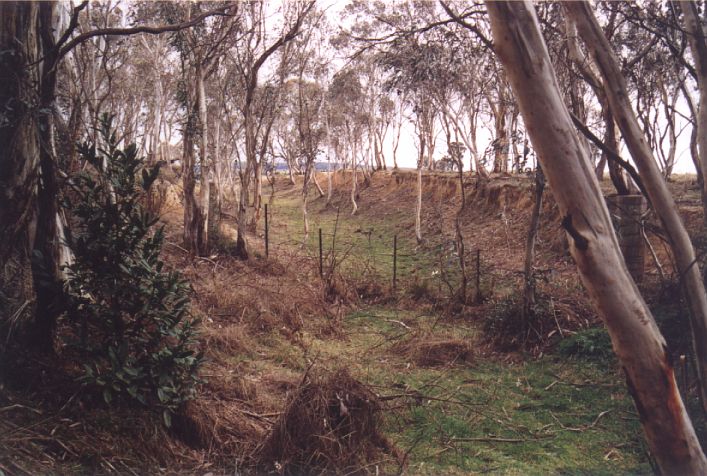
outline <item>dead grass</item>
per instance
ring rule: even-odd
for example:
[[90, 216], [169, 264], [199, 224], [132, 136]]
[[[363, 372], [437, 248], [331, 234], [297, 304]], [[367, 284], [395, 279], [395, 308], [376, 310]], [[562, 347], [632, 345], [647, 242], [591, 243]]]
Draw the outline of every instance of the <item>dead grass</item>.
[[399, 355], [403, 356], [411, 362], [420, 367], [433, 367], [457, 364], [469, 363], [473, 361], [473, 350], [469, 342], [455, 338], [446, 338], [432, 335], [426, 332], [413, 334], [408, 338], [398, 342], [391, 346], [391, 351]]
[[299, 387], [290, 398], [284, 412], [277, 421], [258, 452], [259, 466], [284, 474], [376, 474], [383, 462], [393, 456], [398, 456], [397, 451], [379, 429], [379, 415], [381, 407], [375, 393], [355, 379], [345, 369], [330, 373], [307, 373]]

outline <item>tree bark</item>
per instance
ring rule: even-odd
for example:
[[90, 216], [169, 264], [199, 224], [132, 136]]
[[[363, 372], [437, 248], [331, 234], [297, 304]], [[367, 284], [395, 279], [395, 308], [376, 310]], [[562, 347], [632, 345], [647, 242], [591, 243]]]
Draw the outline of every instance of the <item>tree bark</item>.
[[[682, 10], [691, 52], [695, 65], [695, 70], [697, 74], [697, 83], [699, 94], [696, 119], [698, 154], [701, 171], [707, 171], [707, 39], [699, 15], [696, 3], [691, 0], [683, 2], [677, 2]], [[703, 206], [704, 226], [707, 227], [707, 180], [701, 180], [701, 194]], [[707, 395], [703, 392], [703, 402], [707, 405], [704, 399]]]
[[707, 297], [692, 243], [680, 216], [677, 211], [677, 207], [640, 128], [630, 102], [625, 80], [609, 43], [586, 2], [573, 2], [564, 4], [566, 10], [577, 26], [578, 31], [590, 51], [603, 77], [608, 101], [625, 141], [638, 169], [652, 205], [661, 221], [669, 239], [679, 273], [682, 279], [688, 302], [690, 322], [703, 406], [707, 412]]
[[[204, 71], [197, 62], [194, 73], [193, 83], [191, 87], [193, 94], [188, 113], [186, 126], [183, 135], [183, 176], [184, 199], [184, 228], [183, 235], [185, 248], [197, 256], [205, 256], [208, 252], [208, 203], [209, 193], [208, 178], [209, 168], [206, 156], [207, 139], [206, 128], [206, 115], [204, 81]], [[196, 182], [194, 172], [196, 163], [195, 146], [195, 138], [200, 138], [198, 146], [200, 159], [200, 188], [198, 197], [196, 193]]]
[[[52, 350], [53, 330], [59, 310], [57, 301], [61, 293], [60, 252], [61, 223], [58, 211], [58, 187], [54, 138], [55, 97], [57, 53], [54, 21], [57, 6], [50, 2], [2, 2], [0, 6], [0, 60], [0, 106], [4, 111], [4, 120], [0, 127], [0, 221], [0, 287], [4, 295], [0, 300], [0, 317], [4, 320], [12, 317], [21, 323], [23, 343], [45, 353]], [[34, 310], [34, 322], [21, 318], [30, 316]]]
[[535, 257], [535, 246], [537, 238], [545, 185], [545, 178], [542, 169], [542, 165], [537, 165], [535, 173], [535, 200], [527, 236], [526, 243], [524, 269], [524, 286], [522, 316], [522, 321], [526, 331], [530, 328], [530, 320], [533, 314], [536, 303], [536, 282], [534, 269]]
[[561, 213], [563, 226], [569, 236], [572, 255], [577, 263], [580, 276], [597, 310], [608, 328], [614, 349], [625, 372], [628, 386], [638, 410], [650, 449], [665, 474], [706, 474], [707, 462], [679, 394], [665, 343], [646, 304], [626, 268], [592, 165], [576, 133], [561, 94], [532, 2], [488, 1], [486, 5], [490, 16], [495, 46], [519, 103], [525, 124]]

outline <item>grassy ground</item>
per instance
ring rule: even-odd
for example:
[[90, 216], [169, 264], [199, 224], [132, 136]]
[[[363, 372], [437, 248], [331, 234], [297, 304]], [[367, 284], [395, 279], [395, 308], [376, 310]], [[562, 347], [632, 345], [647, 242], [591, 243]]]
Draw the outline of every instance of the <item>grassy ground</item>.
[[[587, 334], [581, 343], [587, 358], [559, 356], [559, 346], [536, 346], [530, 353], [498, 351], [483, 330], [498, 302], [518, 294], [531, 193], [525, 185], [500, 179], [472, 198], [463, 222], [470, 272], [475, 273], [474, 250], [482, 249], [482, 287], [487, 301], [480, 305], [448, 306], [458, 280], [457, 259], [451, 247], [456, 192], [447, 180], [425, 185], [422, 245], [414, 237], [414, 183], [381, 173], [361, 192], [358, 215], [351, 216], [347, 184], [338, 184], [331, 208], [312, 191], [310, 198], [310, 235], [304, 247], [300, 189], [280, 183], [270, 207], [270, 259], [263, 259], [263, 219], [252, 239], [252, 259], [244, 263], [229, 254], [232, 226], [209, 258], [194, 259], [181, 248], [182, 212], [178, 198], [164, 214], [169, 244], [165, 250], [169, 266], [180, 271], [192, 282], [194, 311], [201, 319], [201, 343], [207, 360], [202, 372], [205, 380], [187, 414], [191, 422], [184, 426], [190, 437], [198, 429], [200, 445], [163, 428], [157, 419], [134, 407], [109, 407], [81, 399], [79, 389], [67, 395], [63, 382], [42, 391], [0, 391], [0, 474], [157, 474], [248, 474], [255, 467], [258, 447], [277, 424], [290, 397], [302, 386], [303, 375], [311, 369], [345, 369], [372, 389], [383, 402], [381, 429], [400, 451], [406, 474], [651, 474], [640, 424], [605, 338], [599, 349]], [[579, 311], [585, 296], [558, 233], [559, 225], [548, 199], [538, 242], [538, 263], [543, 291], [553, 297], [552, 341], [592, 325], [591, 311]], [[331, 256], [335, 222], [337, 271], [359, 296], [331, 299], [318, 276], [318, 227], [324, 231], [324, 256]], [[392, 293], [392, 241], [398, 235], [398, 289]], [[390, 460], [370, 468], [370, 473], [399, 474], [400, 466]], [[366, 285], [377, 287], [381, 294], [374, 299], [357, 291]]]
[[[313, 362], [328, 368], [346, 367], [355, 377], [370, 385], [387, 402], [383, 428], [404, 454], [409, 474], [473, 474], [478, 473], [525, 474], [642, 474], [651, 472], [638, 419], [622, 379], [612, 362], [599, 363], [548, 355], [537, 358], [518, 354], [510, 356], [489, 352], [478, 329], [478, 319], [442, 317], [434, 306], [392, 305], [364, 307], [343, 317], [343, 338], [323, 338], [303, 331], [297, 351], [280, 342], [271, 355], [277, 364], [300, 372]], [[360, 213], [353, 217], [342, 209], [338, 214], [337, 237], [351, 264], [342, 266], [342, 272], [356, 268], [354, 263], [370, 263], [377, 278], [388, 282], [392, 268], [390, 249], [393, 235], [399, 234], [399, 249], [410, 250], [408, 264], [402, 266], [403, 274], [435, 276], [434, 246], [418, 249], [409, 226], [411, 215], [406, 210], [388, 209], [384, 215]], [[271, 236], [274, 243], [302, 243], [301, 199], [295, 188], [277, 194], [271, 205]], [[318, 252], [317, 229], [333, 230], [338, 213], [334, 209], [322, 210], [322, 200], [310, 204], [310, 236], [305, 248], [314, 258]], [[462, 357], [421, 364], [418, 350], [432, 341], [444, 345], [469, 346], [470, 352]]]

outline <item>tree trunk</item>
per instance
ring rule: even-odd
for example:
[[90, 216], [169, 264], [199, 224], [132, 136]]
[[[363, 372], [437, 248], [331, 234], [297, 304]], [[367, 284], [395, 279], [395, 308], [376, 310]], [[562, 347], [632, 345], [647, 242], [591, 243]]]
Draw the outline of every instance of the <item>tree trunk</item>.
[[[607, 103], [606, 98], [602, 107], [602, 115], [605, 123], [604, 144], [617, 155], [619, 151], [618, 141], [616, 135], [616, 128], [614, 118], [610, 107]], [[608, 163], [610, 178], [614, 187], [619, 195], [626, 195], [631, 192], [627, 186], [622, 167], [615, 161], [609, 160], [606, 152], [602, 151], [600, 162]], [[603, 168], [601, 172], [603, 173]]]
[[[208, 175], [210, 169], [206, 155], [207, 151], [206, 114], [204, 80], [203, 72], [200, 66], [196, 66], [194, 74], [193, 95], [190, 111], [188, 111], [187, 122], [183, 136], [183, 170], [184, 206], [184, 244], [186, 249], [198, 256], [205, 256], [208, 252], [208, 200], [209, 196]], [[194, 138], [200, 138], [199, 145], [200, 167], [200, 185], [199, 196], [196, 195], [196, 183], [194, 172], [196, 162]]]
[[664, 229], [668, 236], [678, 269], [679, 274], [682, 278], [690, 312], [689, 315], [703, 407], [707, 411], [707, 296], [690, 238], [677, 211], [677, 207], [642, 132], [630, 103], [626, 84], [610, 45], [588, 6], [584, 1], [563, 4], [577, 26], [578, 31], [591, 53], [603, 76], [607, 98], [613, 114], [616, 119], [628, 148], [636, 164], [653, 207], [661, 221]]
[[354, 149], [352, 152], [352, 182], [351, 189], [352, 215], [355, 215], [358, 209], [356, 200], [357, 190], [356, 156], [356, 152]]
[[254, 186], [253, 209], [253, 216], [251, 225], [253, 230], [255, 231], [258, 222], [260, 218], [260, 213], [262, 206], [262, 167], [261, 160], [255, 159], [254, 166]]
[[495, 148], [493, 172], [500, 173], [507, 171], [508, 145], [508, 138], [506, 124], [506, 109], [503, 98], [499, 97], [499, 102], [497, 106], [494, 110], [495, 144]]
[[[696, 120], [698, 154], [701, 172], [707, 171], [707, 39], [699, 15], [696, 3], [692, 1], [679, 2], [684, 18], [685, 27], [687, 31], [691, 52], [695, 65], [699, 95]], [[703, 206], [704, 226], [707, 227], [707, 180], [701, 180], [701, 194]], [[703, 391], [703, 403], [707, 406], [706, 396]]]
[[636, 405], [651, 450], [663, 472], [667, 474], [706, 474], [707, 464], [677, 388], [666, 345], [646, 304], [627, 270], [591, 163], [578, 137], [562, 97], [532, 3], [507, 1], [487, 1], [486, 5], [490, 16], [495, 46], [516, 96], [529, 134], [559, 208], [581, 278], [597, 310], [607, 326], [614, 349], [625, 372], [628, 386]]
[[214, 170], [216, 188], [215, 189], [216, 194], [215, 201], [215, 215], [210, 217], [212, 221], [219, 222], [221, 221], [221, 216], [223, 197], [223, 161], [221, 155], [221, 120], [217, 118], [214, 136], [214, 156], [212, 159], [212, 163]]
[[422, 156], [418, 162], [417, 173], [417, 195], [416, 199], [415, 222], [415, 231], [416, 239], [418, 243], [422, 243], [423, 240], [421, 230], [421, 220], [422, 198]]
[[537, 165], [535, 173], [535, 200], [530, 222], [526, 243], [524, 269], [524, 286], [522, 316], [522, 322], [526, 331], [530, 329], [530, 320], [533, 314], [536, 303], [536, 282], [534, 270], [535, 256], [535, 246], [537, 238], [545, 185], [545, 178], [541, 166]]
[[62, 278], [60, 269], [61, 242], [60, 238], [63, 233], [58, 204], [59, 194], [58, 172], [56, 161], [54, 116], [55, 112], [56, 67], [58, 59], [55, 48], [54, 25], [55, 6], [50, 3], [43, 3], [40, 7], [40, 37], [44, 53], [40, 83], [40, 97], [39, 110], [44, 112], [39, 114], [40, 172], [41, 181], [38, 190], [38, 210], [34, 251], [33, 272], [37, 297], [36, 321], [34, 326], [32, 342], [38, 350], [51, 351], [56, 320], [61, 312]]
[[461, 304], [467, 304], [467, 288], [468, 283], [465, 259], [465, 247], [462, 230], [462, 224], [463, 216], [466, 206], [466, 195], [464, 185], [463, 162], [460, 155], [456, 163], [460, 187], [460, 204], [455, 219], [455, 223], [456, 245], [461, 276], [461, 280], [459, 292], [459, 296]]
[[[2, 2], [0, 6], [0, 60], [0, 106], [5, 111], [3, 123], [0, 127], [0, 219], [0, 287], [3, 291], [0, 301], [0, 320], [11, 318], [20, 323], [19, 328], [30, 332], [21, 334], [25, 344], [45, 352], [51, 352], [55, 321], [59, 311], [57, 300], [61, 294], [60, 253], [61, 222], [58, 218], [58, 188], [54, 139], [54, 125], [57, 52], [54, 48], [56, 3]], [[36, 311], [32, 325], [26, 329], [27, 320], [21, 318], [31, 316], [32, 311]], [[30, 258], [34, 249], [34, 260]]]
[[208, 152], [208, 129], [205, 84], [204, 74], [200, 71], [197, 77], [200, 138], [199, 147], [200, 169], [200, 183], [199, 198], [200, 220], [198, 224], [197, 247], [199, 256], [204, 256], [208, 255], [209, 249], [208, 233], [210, 188], [211, 174], [211, 163]]
[[320, 198], [324, 197], [325, 195], [321, 186], [318, 181], [317, 176], [316, 167], [312, 172], [312, 179], [314, 183]]

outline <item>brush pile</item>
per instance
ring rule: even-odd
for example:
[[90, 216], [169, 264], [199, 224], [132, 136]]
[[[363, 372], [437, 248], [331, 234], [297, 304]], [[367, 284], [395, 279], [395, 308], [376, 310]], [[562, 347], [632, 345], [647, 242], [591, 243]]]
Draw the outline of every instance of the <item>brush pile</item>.
[[392, 463], [390, 456], [398, 456], [397, 450], [378, 429], [378, 417], [381, 407], [377, 396], [363, 384], [350, 376], [347, 370], [341, 370], [328, 374], [306, 375], [298, 389], [293, 393], [284, 411], [260, 449], [258, 459], [262, 467], [283, 474], [367, 474], [376, 472], [376, 467], [387, 460]]
[[393, 345], [392, 350], [397, 354], [403, 356], [411, 362], [420, 367], [434, 367], [468, 363], [473, 360], [473, 349], [469, 343], [460, 339], [435, 337], [424, 333], [420, 333]]

